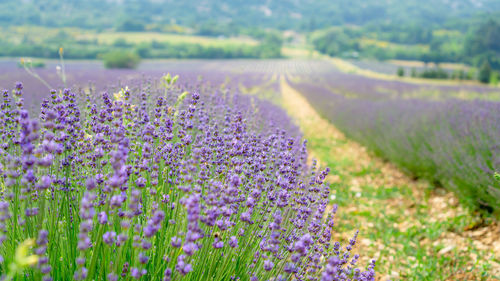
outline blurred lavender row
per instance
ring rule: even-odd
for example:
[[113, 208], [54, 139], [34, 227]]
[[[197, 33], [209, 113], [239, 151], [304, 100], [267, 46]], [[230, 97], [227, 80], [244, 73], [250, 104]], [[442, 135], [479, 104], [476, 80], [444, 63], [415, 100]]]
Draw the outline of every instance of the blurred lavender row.
[[397, 164], [408, 172], [418, 177], [424, 177], [457, 193], [463, 202], [471, 206], [483, 208], [496, 212], [500, 211], [500, 185], [494, 178], [494, 172], [500, 170], [500, 102], [493, 100], [467, 100], [454, 98], [450, 93], [457, 91], [465, 91], [471, 94], [494, 95], [499, 89], [477, 86], [437, 86], [439, 98], [416, 98], [408, 93], [422, 87], [430, 87], [396, 81], [379, 81], [351, 74], [349, 79], [345, 79], [347, 74], [332, 72], [309, 77], [305, 76], [289, 79], [292, 86], [302, 93], [321, 114], [331, 121], [349, 137], [361, 143], [385, 158]]
[[[236, 89], [241, 85], [245, 87], [253, 87], [264, 83], [273, 77], [271, 73], [264, 71], [268, 66], [263, 64], [256, 67], [254, 61], [237, 60], [226, 63], [222, 61], [207, 61], [199, 60], [183, 61], [169, 60], [164, 62], [150, 61], [143, 62], [137, 70], [125, 69], [105, 69], [101, 62], [91, 61], [69, 61], [65, 63], [67, 85], [75, 90], [80, 89], [85, 90], [91, 88], [102, 90], [117, 91], [127, 83], [134, 81], [138, 83], [145, 78], [158, 78], [165, 74], [170, 72], [178, 74], [180, 78], [179, 83], [183, 85], [209, 84], [215, 86], [224, 85], [232, 89]], [[40, 100], [49, 96], [49, 89], [43, 83], [36, 79], [19, 66], [19, 62], [14, 60], [0, 60], [0, 89], [13, 88], [16, 81], [23, 81], [23, 86], [25, 90], [25, 107], [31, 110], [39, 110]], [[47, 61], [46, 68], [34, 69], [37, 74], [53, 88], [60, 88], [65, 87], [57, 73], [57, 69], [60, 65], [60, 61]]]

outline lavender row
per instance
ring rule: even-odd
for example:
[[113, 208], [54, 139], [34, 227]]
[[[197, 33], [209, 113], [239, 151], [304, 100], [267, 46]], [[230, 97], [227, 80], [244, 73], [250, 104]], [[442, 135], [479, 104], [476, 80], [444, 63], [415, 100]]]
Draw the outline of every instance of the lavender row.
[[[65, 62], [67, 84], [75, 90], [96, 88], [112, 92], [116, 92], [127, 83], [134, 81], [138, 83], [148, 77], [159, 77], [168, 72], [174, 71], [180, 76], [179, 83], [183, 85], [189, 85], [193, 86], [203, 83], [210, 84], [216, 87], [223, 85], [227, 88], [236, 89], [241, 85], [248, 88], [267, 83], [271, 76], [265, 73], [256, 71], [243, 73], [248, 69], [244, 65], [254, 65], [249, 62], [245, 63], [237, 61], [230, 63], [207, 61], [189, 61], [144, 62], [138, 70], [120, 69], [106, 69], [98, 62], [85, 61], [81, 62], [75, 61]], [[38, 110], [41, 99], [49, 97], [49, 90], [46, 85], [18, 66], [18, 61], [0, 61], [0, 89], [8, 88], [14, 86], [15, 81], [23, 81], [23, 86], [25, 90], [25, 108], [31, 110]], [[57, 69], [61, 67], [59, 61], [48, 62], [46, 68], [32, 70], [52, 88], [63, 88], [64, 86]]]
[[347, 95], [335, 91], [335, 83], [321, 85], [304, 82], [289, 82], [297, 89], [326, 117], [330, 120], [349, 137], [361, 143], [416, 176], [427, 178], [456, 192], [465, 203], [477, 207], [481, 207], [499, 212], [500, 186], [494, 179], [494, 173], [500, 169], [500, 103], [492, 101], [447, 99], [439, 101], [420, 99], [392, 98], [375, 94], [371, 95], [367, 94]]
[[172, 77], [165, 77], [160, 81], [144, 80], [115, 93], [65, 90], [51, 91], [48, 98], [42, 101], [38, 117], [24, 108], [23, 85], [19, 83], [13, 91], [3, 91], [0, 119], [0, 186], [0, 275], [3, 280], [303, 280], [374, 280], [374, 260], [364, 271], [355, 267], [359, 256], [352, 253], [357, 234], [345, 245], [331, 241], [336, 207], [328, 207], [329, 187], [324, 181], [328, 171], [306, 166], [307, 150], [299, 132], [283, 111], [267, 102], [201, 84], [176, 86]]

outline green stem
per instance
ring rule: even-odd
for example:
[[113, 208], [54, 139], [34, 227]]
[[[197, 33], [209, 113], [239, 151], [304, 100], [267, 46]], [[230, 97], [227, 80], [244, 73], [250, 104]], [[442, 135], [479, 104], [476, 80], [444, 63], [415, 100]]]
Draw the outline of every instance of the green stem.
[[[96, 266], [99, 254], [99, 252], [102, 242], [102, 237], [105, 229], [105, 225], [103, 225], [99, 224], [95, 245], [95, 248], [92, 253], [92, 257], [89, 269], [89, 273], [87, 279], [88, 280], [92, 280], [96, 270]], [[107, 204], [106, 213], [110, 212], [109, 211], [109, 204]]]

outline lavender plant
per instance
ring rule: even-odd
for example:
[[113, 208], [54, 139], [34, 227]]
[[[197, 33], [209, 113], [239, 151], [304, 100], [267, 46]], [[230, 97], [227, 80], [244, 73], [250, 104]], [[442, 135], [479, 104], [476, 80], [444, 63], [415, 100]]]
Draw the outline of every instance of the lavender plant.
[[163, 79], [165, 85], [157, 88], [155, 83], [143, 83], [126, 88], [112, 95], [105, 92], [99, 96], [66, 90], [50, 92], [50, 98], [42, 101], [38, 118], [23, 107], [23, 86], [19, 82], [13, 91], [3, 91], [0, 119], [0, 175], [0, 275], [3, 280], [322, 280], [374, 280], [374, 260], [363, 270], [356, 268], [359, 256], [352, 253], [357, 234], [345, 245], [331, 241], [336, 206], [328, 206], [329, 186], [324, 182], [329, 169], [319, 171], [315, 164], [308, 166], [306, 144], [282, 111], [266, 102], [229, 92], [203, 87], [202, 94], [193, 89], [174, 86], [175, 80], [168, 76]]

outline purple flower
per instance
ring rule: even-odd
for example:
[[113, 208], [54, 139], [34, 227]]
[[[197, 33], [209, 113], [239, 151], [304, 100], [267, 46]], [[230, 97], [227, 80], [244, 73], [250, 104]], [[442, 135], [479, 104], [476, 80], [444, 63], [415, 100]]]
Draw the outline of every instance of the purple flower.
[[270, 260], [266, 260], [264, 263], [264, 268], [266, 271], [270, 271], [274, 266], [274, 263]]
[[219, 249], [223, 247], [224, 244], [223, 241], [215, 241], [212, 245], [215, 249]]
[[118, 280], [118, 276], [117, 275], [113, 273], [109, 273], [107, 276], [107, 281], [116, 281]]
[[297, 273], [298, 271], [298, 270], [294, 263], [286, 263], [284, 267], [284, 272], [289, 273]]
[[188, 242], [183, 246], [183, 250], [188, 256], [192, 256], [197, 249], [198, 249], [196, 245], [192, 242]]
[[116, 232], [110, 231], [112, 232], [107, 232], [104, 234], [103, 235], [103, 240], [106, 244], [111, 245], [115, 242], [116, 234]]
[[140, 253], [139, 256], [139, 262], [142, 264], [146, 264], [148, 261], [149, 259], [150, 258], [143, 253]]
[[85, 186], [89, 191], [95, 189], [97, 187], [97, 183], [94, 177], [89, 177], [86, 179]]
[[132, 267], [130, 272], [132, 277], [136, 279], [139, 279], [141, 277], [141, 273], [139, 269], [134, 267]]
[[145, 240], [144, 240], [141, 245], [142, 249], [147, 250], [151, 248], [152, 246], [152, 245], [149, 241]]
[[108, 222], [108, 218], [106, 212], [103, 211], [98, 214], [98, 220], [100, 224], [106, 224]]
[[236, 236], [231, 236], [229, 242], [230, 247], [235, 248], [239, 247], [238, 246], [238, 241]]
[[187, 258], [183, 255], [179, 255], [178, 260], [176, 266], [176, 270], [182, 274], [182, 275], [186, 275], [187, 274], [193, 270], [192, 265], [190, 264], [185, 263], [185, 258]]
[[182, 245], [182, 241], [181, 238], [175, 237], [175, 236], [171, 238], [171, 245], [176, 248], [178, 248]]
[[151, 219], [154, 224], [160, 224], [163, 220], [165, 217], [165, 215], [163, 211], [159, 210], [157, 211], [153, 214], [153, 215]]
[[43, 190], [48, 189], [52, 183], [52, 178], [51, 180], [50, 176], [44, 175], [40, 178], [40, 183], [38, 185], [38, 189]]
[[120, 246], [127, 241], [128, 237], [126, 234], [122, 233], [118, 235], [117, 238], [117, 245]]
[[144, 188], [146, 185], [146, 179], [142, 177], [138, 178], [135, 182], [138, 188]]
[[42, 266], [41, 269], [41, 273], [44, 274], [48, 274], [52, 271], [50, 270], [52, 269], [50, 265], [44, 265], [46, 266]]

